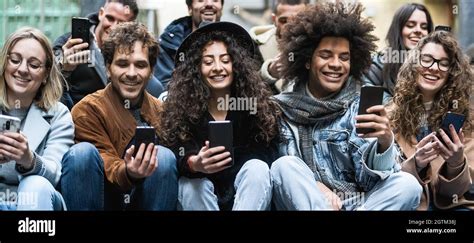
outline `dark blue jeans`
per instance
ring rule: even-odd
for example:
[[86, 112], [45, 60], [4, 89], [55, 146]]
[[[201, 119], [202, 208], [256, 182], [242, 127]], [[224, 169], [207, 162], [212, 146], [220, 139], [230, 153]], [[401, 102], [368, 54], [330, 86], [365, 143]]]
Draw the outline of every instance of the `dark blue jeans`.
[[75, 145], [64, 155], [62, 162], [62, 174], [60, 184], [60, 188], [68, 210], [167, 210], [176, 210], [178, 190], [176, 159], [173, 153], [167, 148], [160, 146], [158, 148], [158, 166], [154, 173], [139, 183], [129, 192], [124, 192], [119, 190], [104, 177], [104, 170], [103, 161], [98, 151], [92, 144], [83, 142]]

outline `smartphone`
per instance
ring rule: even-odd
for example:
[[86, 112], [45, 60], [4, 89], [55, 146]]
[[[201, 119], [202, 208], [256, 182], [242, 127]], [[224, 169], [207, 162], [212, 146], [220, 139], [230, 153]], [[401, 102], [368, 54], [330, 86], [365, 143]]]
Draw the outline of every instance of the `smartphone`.
[[133, 157], [135, 157], [138, 151], [141, 144], [143, 143], [147, 146], [151, 143], [156, 144], [156, 135], [155, 128], [151, 126], [137, 126], [135, 132], [135, 138], [134, 142], [135, 148], [134, 152]]
[[[456, 133], [460, 133], [459, 132], [463, 125], [465, 120], [465, 116], [462, 114], [455, 113], [451, 112], [447, 112], [443, 119], [441, 126], [441, 129], [447, 134], [449, 138], [453, 141], [449, 127], [450, 123], [454, 126]], [[436, 134], [438, 138], [442, 143], [446, 145], [443, 139], [439, 133]]]
[[21, 121], [19, 118], [11, 116], [4, 115], [0, 115], [0, 123], [1, 129], [0, 131], [5, 132], [5, 131], [16, 132], [20, 132], [21, 122]]
[[449, 26], [442, 25], [438, 25], [435, 27], [435, 31], [444, 31], [451, 32], [451, 27]]
[[233, 150], [233, 129], [231, 121], [209, 121], [208, 126], [209, 144], [210, 148], [220, 146], [224, 146], [226, 151], [230, 152], [232, 160], [231, 159], [230, 165], [233, 165], [234, 161]]
[[474, 183], [471, 183], [470, 188], [464, 195], [465, 199], [470, 200], [474, 200]]
[[72, 39], [77, 38], [83, 39], [83, 43], [88, 43], [90, 47], [90, 30], [91, 24], [89, 20], [90, 19], [79, 17], [73, 17], [72, 20], [72, 26], [71, 37]]
[[[377, 105], [382, 105], [383, 99], [384, 88], [380, 86], [362, 86], [361, 88], [360, 101], [359, 105], [358, 114], [359, 115], [367, 114], [366, 110], [371, 107]], [[356, 128], [356, 133], [359, 134], [365, 134], [370, 133], [375, 131], [374, 129], [370, 128]]]

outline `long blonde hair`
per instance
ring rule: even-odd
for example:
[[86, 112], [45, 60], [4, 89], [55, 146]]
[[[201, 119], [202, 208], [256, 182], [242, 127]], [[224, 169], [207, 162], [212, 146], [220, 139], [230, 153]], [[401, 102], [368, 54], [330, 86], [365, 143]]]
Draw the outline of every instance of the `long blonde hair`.
[[10, 35], [6, 41], [0, 53], [0, 61], [3, 65], [0, 66], [0, 108], [5, 109], [11, 109], [8, 103], [7, 96], [6, 80], [4, 74], [8, 64], [7, 57], [14, 45], [23, 39], [33, 39], [39, 42], [46, 54], [46, 61], [45, 65], [46, 75], [46, 83], [42, 84], [33, 100], [37, 106], [45, 110], [47, 110], [54, 106], [61, 98], [63, 91], [63, 85], [66, 85], [57, 65], [54, 59], [54, 55], [48, 39], [40, 30], [30, 27], [22, 27]]
[[421, 121], [421, 114], [426, 113], [423, 102], [423, 96], [417, 84], [417, 80], [420, 74], [417, 69], [420, 67], [418, 60], [422, 49], [427, 43], [432, 43], [441, 44], [448, 55], [450, 62], [447, 81], [435, 96], [428, 122], [429, 127], [434, 131], [440, 128], [443, 116], [449, 111], [464, 114], [466, 119], [463, 130], [470, 132], [472, 131], [472, 127], [469, 108], [469, 100], [471, 93], [471, 89], [474, 76], [466, 56], [464, 56], [456, 39], [451, 33], [443, 31], [435, 31], [430, 34], [421, 40], [413, 50], [411, 50], [409, 56], [400, 69], [396, 84], [394, 97], [392, 101], [394, 106], [394, 110], [390, 116], [395, 132], [401, 134], [404, 139], [408, 141], [419, 132]]

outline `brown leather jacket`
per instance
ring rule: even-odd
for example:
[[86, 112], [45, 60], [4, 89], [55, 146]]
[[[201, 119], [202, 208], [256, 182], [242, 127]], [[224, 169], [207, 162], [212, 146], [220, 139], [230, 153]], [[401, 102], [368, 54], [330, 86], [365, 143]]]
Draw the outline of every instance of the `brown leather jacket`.
[[[72, 108], [72, 114], [75, 125], [75, 138], [76, 142], [88, 142], [93, 144], [98, 150], [104, 162], [104, 167], [106, 178], [120, 189], [124, 191], [130, 190], [134, 183], [127, 177], [125, 167], [125, 162], [122, 158], [128, 145], [132, 139], [135, 133], [136, 121], [132, 114], [109, 83], [105, 88], [87, 96]], [[153, 97], [145, 91], [145, 95], [143, 101], [140, 111], [143, 118], [148, 124], [158, 130], [158, 114], [161, 109], [161, 101]]]

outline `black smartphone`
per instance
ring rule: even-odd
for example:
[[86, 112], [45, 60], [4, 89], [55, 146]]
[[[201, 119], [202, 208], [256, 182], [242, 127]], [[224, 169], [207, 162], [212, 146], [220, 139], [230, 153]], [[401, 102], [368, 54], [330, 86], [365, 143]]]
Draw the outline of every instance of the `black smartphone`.
[[233, 127], [231, 121], [209, 121], [208, 125], [208, 129], [209, 143], [210, 148], [220, 146], [224, 146], [226, 151], [230, 152], [232, 160], [230, 164], [232, 166], [234, 162], [233, 143]]
[[[382, 105], [384, 88], [380, 86], [362, 86], [361, 89], [360, 97], [360, 101], [358, 111], [358, 115], [360, 115], [367, 114], [366, 110], [371, 107], [377, 105]], [[356, 128], [356, 133], [359, 134], [365, 134], [370, 133], [374, 131], [374, 129], [370, 128]]]
[[442, 25], [438, 25], [435, 27], [435, 31], [444, 31], [451, 32], [451, 27], [449, 26]]
[[474, 200], [474, 183], [471, 183], [470, 188], [464, 195], [465, 199], [470, 200]]
[[151, 143], [156, 144], [156, 135], [155, 128], [150, 126], [137, 126], [135, 132], [135, 138], [134, 142], [135, 148], [133, 156], [135, 157], [137, 152], [138, 152], [140, 146], [143, 142], [146, 146]]
[[89, 20], [90, 19], [79, 17], [73, 17], [72, 20], [72, 26], [71, 37], [72, 39], [79, 38], [83, 40], [83, 43], [88, 43], [90, 47], [90, 32], [91, 24]]
[[[460, 133], [459, 132], [463, 125], [465, 120], [465, 116], [462, 114], [455, 113], [451, 112], [447, 112], [443, 119], [441, 126], [441, 128], [448, 136], [451, 140], [452, 141], [453, 140], [451, 134], [449, 127], [450, 123], [454, 126], [456, 133]], [[440, 132], [437, 132], [437, 136], [440, 141], [444, 144], [446, 145], [443, 139], [439, 133]]]

